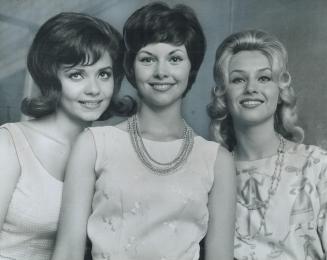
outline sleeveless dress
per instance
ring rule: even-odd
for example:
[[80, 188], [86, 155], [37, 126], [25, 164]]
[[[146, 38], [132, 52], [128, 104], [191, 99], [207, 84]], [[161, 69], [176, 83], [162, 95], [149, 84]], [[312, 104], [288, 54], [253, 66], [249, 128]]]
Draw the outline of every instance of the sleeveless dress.
[[21, 169], [20, 176], [13, 194], [3, 226], [0, 235], [0, 259], [31, 260], [50, 260], [53, 251], [59, 216], [63, 183], [48, 173], [38, 160], [32, 150], [18, 123], [10, 123], [0, 127], [7, 129], [12, 138], [20, 165]]
[[237, 260], [319, 260], [326, 259], [327, 245], [327, 152], [315, 146], [299, 144], [285, 152], [280, 181], [275, 194], [271, 198], [269, 204], [267, 204], [268, 193], [276, 163], [277, 155], [270, 157], [252, 161], [236, 161], [238, 187], [234, 255]]
[[[199, 136], [195, 136], [193, 149], [184, 165], [176, 172], [169, 175], [161, 176], [151, 173], [140, 161], [133, 147], [128, 133], [112, 126], [90, 128], [95, 141], [97, 156], [95, 168], [96, 177], [95, 192], [92, 204], [92, 212], [88, 222], [88, 235], [92, 243], [92, 255], [94, 260], [106, 259], [119, 260], [197, 260], [199, 256], [199, 243], [206, 233], [208, 222], [208, 195], [213, 184], [214, 175], [213, 170], [219, 144], [208, 141]], [[178, 153], [182, 140], [161, 142], [144, 139], [144, 143], [151, 156], [161, 162], [169, 162]]]

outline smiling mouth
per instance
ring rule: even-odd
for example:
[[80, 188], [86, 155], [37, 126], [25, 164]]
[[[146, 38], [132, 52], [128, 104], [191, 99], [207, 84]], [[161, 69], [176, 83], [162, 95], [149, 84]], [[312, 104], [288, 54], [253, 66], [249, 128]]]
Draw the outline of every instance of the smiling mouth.
[[79, 101], [78, 101], [82, 106], [90, 109], [98, 108], [102, 102], [104, 100], [81, 100]]
[[175, 83], [151, 83], [149, 84], [154, 90], [163, 92], [166, 91], [171, 88], [174, 84]]
[[264, 102], [261, 100], [254, 100], [244, 99], [246, 100], [241, 100], [240, 103], [243, 107], [248, 108], [253, 108], [258, 106], [262, 104]]

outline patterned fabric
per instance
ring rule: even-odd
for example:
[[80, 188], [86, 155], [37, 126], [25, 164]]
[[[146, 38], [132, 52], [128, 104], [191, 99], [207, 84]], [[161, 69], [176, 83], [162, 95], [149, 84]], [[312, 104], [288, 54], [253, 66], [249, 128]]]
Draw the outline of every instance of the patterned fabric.
[[56, 179], [45, 170], [34, 154], [18, 123], [6, 124], [1, 127], [8, 130], [13, 140], [18, 158], [21, 168], [21, 174], [11, 200], [5, 221], [0, 234], [0, 259], [31, 260], [46, 260], [50, 259], [53, 250], [58, 222], [63, 183]]
[[[207, 207], [208, 195], [213, 183], [213, 168], [219, 144], [207, 141], [199, 136], [195, 137], [193, 149], [185, 165], [175, 173], [164, 176], [159, 176], [152, 173], [140, 162], [132, 145], [128, 133], [111, 126], [90, 128], [95, 140], [97, 152], [95, 193], [92, 206], [92, 213], [88, 222], [88, 234], [92, 243], [92, 254], [94, 260], [106, 259], [115, 260], [143, 260], [147, 259], [166, 260], [197, 260], [199, 256], [199, 243], [206, 233], [208, 221], [208, 211]], [[168, 162], [176, 156], [183, 140], [164, 142], [153, 141], [145, 139], [144, 143], [147, 149], [156, 160], [163, 162]]]
[[272, 195], [268, 206], [267, 204], [268, 190], [272, 181], [277, 155], [271, 157], [253, 161], [238, 161], [236, 165], [237, 169], [238, 191], [237, 217], [234, 248], [235, 258], [239, 260], [264, 260], [271, 259], [313, 260], [326, 259], [327, 239], [327, 152], [317, 147], [300, 144], [291, 149], [286, 151], [282, 167], [281, 178], [276, 193]]

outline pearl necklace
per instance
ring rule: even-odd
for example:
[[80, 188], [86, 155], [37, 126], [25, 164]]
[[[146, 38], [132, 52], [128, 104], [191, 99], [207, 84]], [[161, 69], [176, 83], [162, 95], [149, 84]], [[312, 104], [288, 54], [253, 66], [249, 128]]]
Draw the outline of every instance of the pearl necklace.
[[258, 236], [261, 231], [262, 227], [266, 225], [265, 220], [266, 222], [266, 214], [269, 207], [270, 201], [273, 196], [276, 192], [280, 182], [281, 178], [281, 174], [283, 166], [284, 159], [285, 153], [285, 148], [286, 142], [284, 138], [280, 135], [279, 136], [279, 145], [277, 151], [277, 158], [275, 162], [275, 166], [273, 174], [271, 178], [271, 181], [270, 186], [268, 190], [268, 195], [266, 200], [262, 202], [262, 205], [256, 207], [250, 206], [238, 200], [237, 202], [248, 209], [249, 210], [256, 210], [262, 207], [262, 215], [259, 228], [257, 230], [254, 234], [250, 235], [243, 235], [239, 233], [238, 229], [236, 229], [236, 233], [238, 237], [242, 240], [250, 240]]
[[133, 147], [142, 163], [154, 174], [159, 175], [168, 175], [173, 173], [177, 171], [181, 166], [185, 164], [189, 155], [192, 150], [194, 142], [194, 136], [192, 128], [189, 127], [184, 120], [183, 142], [181, 147], [176, 157], [172, 161], [165, 163], [159, 162], [152, 157], [147, 150], [144, 144], [140, 133], [137, 116], [134, 115], [128, 119], [128, 131], [130, 135]]

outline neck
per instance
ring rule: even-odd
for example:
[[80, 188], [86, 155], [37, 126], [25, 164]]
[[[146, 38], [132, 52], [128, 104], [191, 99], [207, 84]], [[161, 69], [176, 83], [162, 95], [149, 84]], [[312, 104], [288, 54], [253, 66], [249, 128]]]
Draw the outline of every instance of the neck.
[[279, 144], [280, 140], [278, 135], [275, 131], [273, 125], [269, 124], [263, 124], [265, 125], [253, 126], [247, 126], [235, 127], [235, 134], [237, 142], [234, 152], [235, 155], [238, 160], [254, 160], [270, 156], [276, 154]]
[[185, 127], [181, 111], [181, 106], [175, 106], [168, 108], [160, 110], [155, 110], [151, 109], [147, 106], [145, 104], [141, 104], [140, 108], [137, 114], [141, 133], [144, 137], [155, 140], [166, 141], [182, 138], [183, 134], [184, 127]]
[[67, 116], [63, 115], [59, 112], [52, 115], [51, 115], [44, 120], [46, 120], [48, 125], [52, 130], [55, 135], [66, 144], [70, 146], [72, 145], [76, 138], [77, 138], [78, 134], [82, 132], [84, 128], [91, 125], [91, 122], [89, 122], [73, 120]]

